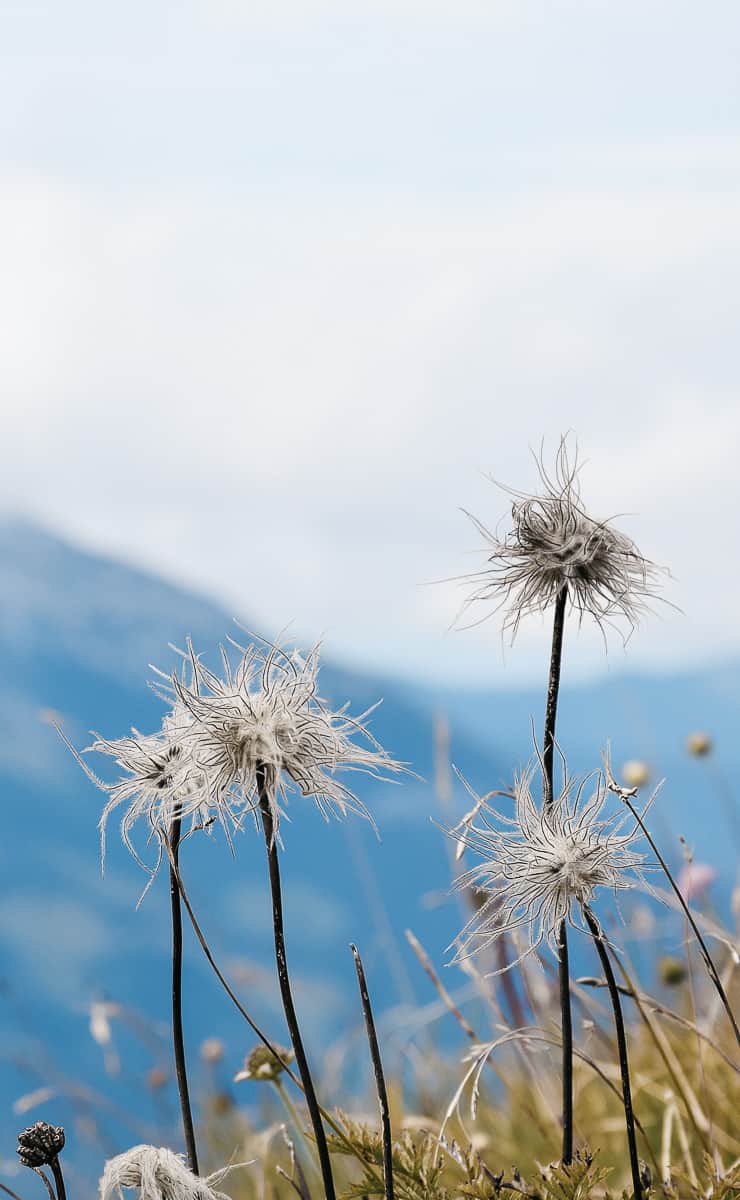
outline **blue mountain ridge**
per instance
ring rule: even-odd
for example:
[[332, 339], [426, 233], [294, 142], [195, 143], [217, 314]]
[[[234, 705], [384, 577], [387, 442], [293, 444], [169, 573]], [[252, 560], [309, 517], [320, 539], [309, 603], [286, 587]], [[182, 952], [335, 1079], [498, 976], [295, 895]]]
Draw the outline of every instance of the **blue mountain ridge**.
[[[146, 877], [120, 844], [114, 818], [109, 831], [105, 878], [101, 879], [98, 822], [103, 797], [84, 776], [49, 722], [57, 714], [74, 745], [88, 745], [90, 728], [112, 737], [160, 725], [162, 705], [146, 686], [151, 661], [166, 669], [176, 661], [167, 643], [183, 644], [187, 635], [215, 666], [218, 643], [234, 631], [232, 618], [215, 603], [137, 569], [79, 550], [24, 520], [0, 523], [0, 645], [4, 670], [0, 692], [0, 779], [4, 804], [0, 862], [0, 1178], [12, 1158], [18, 1129], [38, 1117], [69, 1125], [69, 1169], [84, 1194], [104, 1155], [137, 1141], [176, 1138], [176, 1103], [171, 1085], [156, 1094], [145, 1083], [150, 1067], [169, 1068], [169, 935], [167, 882], [163, 871], [137, 910]], [[455, 781], [453, 807], [443, 812], [434, 791], [434, 714], [447, 714], [454, 761], [479, 792], [507, 785], [532, 754], [531, 719], [541, 720], [542, 689], [481, 690], [433, 687], [344, 668], [327, 656], [321, 671], [322, 695], [357, 712], [383, 697], [371, 728], [383, 745], [421, 775], [394, 786], [357, 776], [358, 790], [377, 820], [381, 838], [361, 819], [325, 823], [313, 805], [294, 796], [282, 831], [287, 934], [299, 1008], [313, 1055], [320, 1062], [365, 1062], [349, 940], [361, 947], [388, 1054], [402, 1054], [435, 997], [404, 939], [411, 927], [440, 967], [461, 920], [460, 901], [450, 894], [450, 842], [439, 827], [470, 806], [466, 791]], [[558, 732], [572, 770], [593, 768], [609, 735], [616, 763], [641, 757], [668, 779], [650, 819], [674, 863], [680, 865], [679, 832], [720, 872], [714, 900], [724, 908], [737, 865], [731, 781], [737, 778], [740, 663], [669, 675], [610, 674], [594, 683], [570, 686], [565, 679]], [[183, 846], [182, 873], [215, 955], [236, 985], [249, 1011], [278, 1042], [286, 1040], [273, 973], [270, 917], [262, 840], [247, 827], [230, 852], [220, 831], [194, 837]], [[227, 1046], [221, 1082], [225, 1088], [254, 1040], [216, 982], [193, 936], [186, 936], [186, 1019], [196, 1097], [209, 1081], [196, 1049], [206, 1037], [220, 1036]], [[104, 999], [122, 1006], [112, 1023], [117, 1070], [90, 1034], [90, 1003]], [[705, 763], [686, 757], [685, 734], [699, 726], [715, 737], [718, 753]], [[241, 1085], [239, 1100], [254, 1105], [253, 1085]], [[44, 1089], [21, 1113], [18, 1100]], [[463, 986], [453, 971], [443, 976], [448, 986]]]

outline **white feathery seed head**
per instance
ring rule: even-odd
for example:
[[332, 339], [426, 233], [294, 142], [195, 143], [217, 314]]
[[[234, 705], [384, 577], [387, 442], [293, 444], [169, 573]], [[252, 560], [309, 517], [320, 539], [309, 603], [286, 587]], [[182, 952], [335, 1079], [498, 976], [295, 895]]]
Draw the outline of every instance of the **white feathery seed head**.
[[[209, 823], [213, 817], [206, 780], [190, 753], [187, 734], [193, 718], [184, 706], [176, 704], [163, 720], [159, 733], [144, 735], [134, 728], [130, 735], [114, 740], [95, 735], [96, 739], [82, 754], [99, 753], [112, 758], [124, 774], [113, 783], [106, 782], [93, 772], [59, 728], [60, 734], [89, 778], [108, 796], [100, 819], [102, 859], [105, 863], [105, 844], [108, 819], [117, 808], [125, 806], [121, 827], [122, 838], [126, 846], [140, 864], [154, 875], [162, 856], [162, 839], [167, 836], [176, 817], [190, 822], [191, 829]], [[154, 869], [144, 863], [132, 841], [132, 828], [142, 817], [158, 844], [158, 857]]]
[[642, 557], [634, 543], [610, 523], [588, 515], [580, 498], [577, 452], [570, 458], [566, 438], [562, 438], [556, 458], [554, 476], [548, 473], [541, 456], [537, 461], [544, 492], [533, 496], [499, 484], [512, 498], [512, 527], [501, 538], [471, 514], [467, 513], [489, 546], [488, 566], [464, 579], [475, 587], [463, 604], [458, 620], [483, 606], [486, 610], [482, 616], [467, 622], [468, 626], [482, 622], [499, 610], [504, 610], [503, 630], [510, 630], [513, 641], [523, 617], [547, 610], [567, 585], [571, 607], [582, 617], [588, 613], [600, 626], [622, 617], [631, 633], [655, 592], [661, 569]]
[[[353, 811], [372, 819], [364, 804], [335, 774], [339, 769], [363, 772], [385, 782], [407, 769], [388, 755], [370, 733], [365, 723], [377, 705], [352, 718], [345, 708], [332, 712], [317, 694], [319, 646], [315, 646], [305, 659], [269, 642], [244, 648], [233, 643], [241, 656], [235, 667], [222, 647], [223, 679], [204, 666], [189, 644], [183, 672], [159, 676], [154, 690], [170, 707], [159, 732], [145, 736], [135, 729], [128, 736], [114, 740], [99, 737], [81, 753], [100, 753], [113, 758], [123, 773], [114, 783], [99, 778], [57, 725], [58, 731], [89, 779], [108, 796], [100, 821], [103, 865], [107, 824], [111, 813], [123, 806], [121, 832], [126, 847], [154, 879], [175, 819], [180, 818], [186, 833], [220, 823], [230, 844], [232, 833], [242, 827], [245, 815], [258, 808], [258, 771], [262, 770], [277, 831], [281, 804], [291, 787], [314, 799], [325, 816]], [[132, 841], [132, 830], [142, 818], [159, 851], [153, 866], [144, 862]]]
[[186, 738], [188, 753], [207, 782], [208, 802], [220, 810], [243, 813], [255, 810], [259, 803], [258, 774], [262, 771], [277, 828], [280, 806], [291, 789], [314, 799], [324, 816], [355, 812], [370, 817], [365, 805], [335, 773], [340, 770], [359, 771], [388, 782], [388, 775], [404, 771], [403, 765], [393, 760], [372, 736], [365, 723], [377, 705], [352, 718], [345, 707], [333, 712], [318, 695], [319, 644], [305, 657], [267, 642], [236, 647], [241, 656], [234, 667], [222, 648], [223, 678], [206, 668], [190, 648], [192, 674], [189, 683], [176, 673], [171, 677], [170, 690], [176, 704], [187, 711], [191, 719]]
[[[535, 768], [531, 767], [514, 781], [514, 816], [508, 817], [482, 802], [477, 816], [480, 823], [453, 830], [453, 836], [482, 858], [482, 862], [456, 880], [458, 888], [473, 888], [481, 903], [456, 942], [456, 961], [487, 948], [505, 933], [523, 934], [527, 947], [516, 963], [546, 942], [556, 953], [560, 926], [563, 921], [580, 928], [577, 918], [582, 906], [590, 904], [599, 888], [610, 888], [614, 893], [640, 885], [650, 890], [644, 875], [645, 856], [634, 848], [642, 832], [623, 806], [610, 813], [605, 810], [610, 794], [607, 782], [600, 772], [578, 779], [566, 780], [550, 806], [537, 806], [530, 789]], [[594, 793], [584, 798], [589, 783]]]
[[106, 1162], [99, 1186], [100, 1200], [122, 1200], [122, 1189], [137, 1189], [141, 1200], [229, 1200], [228, 1196], [214, 1189], [230, 1171], [248, 1163], [236, 1164], [203, 1178], [194, 1175], [187, 1166], [183, 1157], [166, 1148], [142, 1144], [112, 1158]]

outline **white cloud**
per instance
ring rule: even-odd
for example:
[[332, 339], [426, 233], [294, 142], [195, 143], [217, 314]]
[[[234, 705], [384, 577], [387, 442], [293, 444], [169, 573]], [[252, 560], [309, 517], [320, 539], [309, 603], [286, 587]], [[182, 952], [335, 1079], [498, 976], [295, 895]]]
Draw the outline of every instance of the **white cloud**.
[[[633, 91], [598, 132], [588, 103], [589, 87], [603, 109], [618, 79], [599, 58], [605, 33], [588, 5], [562, 5], [565, 30], [537, 8], [468, 5], [455, 18], [455, 46], [468, 35], [469, 57], [452, 56], [439, 101], [443, 11], [373, 8], [366, 40], [327, 3], [310, 8], [315, 24], [277, 21], [294, 7], [269, 8], [271, 36], [254, 39], [267, 10], [233, 4], [194, 6], [171, 28], [157, 6], [150, 53], [134, 37], [143, 18], [135, 7], [122, 30], [84, 25], [96, 51], [76, 74], [86, 43], [44, 47], [18, 26], [36, 65], [14, 95], [19, 126], [28, 130], [34, 168], [7, 169], [0, 182], [0, 223], [4, 500], [90, 543], [204, 588], [268, 630], [294, 619], [308, 634], [327, 629], [333, 649], [379, 667], [476, 678], [501, 669], [494, 623], [475, 633], [444, 636], [459, 598], [454, 588], [420, 585], [468, 569], [477, 540], [456, 507], [463, 504], [494, 524], [506, 506], [481, 473], [527, 486], [534, 478], [526, 447], [574, 428], [587, 458], [586, 493], [596, 511], [636, 513], [623, 526], [681, 580], [669, 593], [688, 613], [650, 625], [630, 644], [631, 661], [683, 659], [739, 646], [731, 601], [739, 575], [731, 554], [740, 489], [732, 459], [738, 431], [734, 309], [740, 273], [735, 131], [703, 109], [701, 127], [688, 118], [690, 94], [678, 67], [692, 55], [694, 25], [685, 13], [675, 28], [675, 59], [655, 70], [661, 10], [645, 17]], [[507, 658], [509, 675], [540, 673], [546, 631], [533, 628]], [[596, 5], [622, 55], [631, 39], [630, 21]], [[393, 34], [413, 25], [420, 39], [383, 58]], [[521, 88], [525, 41], [544, 71]], [[584, 636], [573, 669], [586, 670], [599, 641]], [[707, 86], [716, 99], [727, 84], [719, 58]], [[481, 24], [507, 32], [501, 42], [478, 43]], [[566, 43], [575, 19], [591, 57]], [[723, 7], [726, 50], [740, 29]], [[576, 107], [568, 63], [586, 89]], [[646, 127], [635, 133], [636, 94]], [[56, 147], [44, 134], [61, 121]], [[334, 41], [317, 32], [332, 19]]]

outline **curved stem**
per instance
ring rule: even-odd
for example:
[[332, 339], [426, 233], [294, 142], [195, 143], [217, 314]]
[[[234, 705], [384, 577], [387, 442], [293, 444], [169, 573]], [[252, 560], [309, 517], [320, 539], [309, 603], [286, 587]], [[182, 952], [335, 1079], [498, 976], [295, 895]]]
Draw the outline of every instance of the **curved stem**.
[[196, 1176], [199, 1172], [193, 1121], [190, 1103], [184, 1044], [182, 1020], [182, 918], [178, 875], [179, 853], [181, 830], [181, 819], [178, 815], [172, 822], [169, 839], [171, 853], [170, 866], [170, 887], [172, 930], [172, 1023], [175, 1066], [182, 1121], [189, 1168]]
[[384, 1191], [386, 1200], [394, 1200], [392, 1145], [392, 1135], [389, 1105], [376, 1029], [363, 966], [357, 947], [351, 943], [351, 949], [354, 957], [369, 1046], [375, 1077], [381, 1120], [383, 1151]]
[[617, 788], [618, 794], [635, 819], [652, 850], [672, 888], [698, 942], [707, 971], [717, 992], [731, 1024], [737, 1042], [740, 1047], [740, 1029], [710, 952], [686, 901], [677, 884], [666, 862], [646, 827], [640, 814], [624, 789]]
[[272, 900], [275, 952], [278, 976], [283, 1006], [298, 1069], [303, 1085], [307, 1105], [316, 1140], [326, 1200], [336, 1200], [328, 1147], [315, 1091], [301, 1036], [291, 990], [285, 947], [279, 863], [273, 813], [271, 805], [265, 766], [259, 765], [256, 772], [260, 811], [265, 839]]
[[50, 1200], [56, 1200], [55, 1192], [47, 1175], [40, 1167], [34, 1167], [33, 1170], [42, 1180], [46, 1189]]
[[[558, 933], [558, 967], [562, 1038], [562, 1097], [563, 1123], [562, 1162], [566, 1164], [572, 1162], [573, 1150], [573, 1041], [568, 948], [566, 924], [563, 920]], [[565, 584], [557, 596], [553, 621], [552, 643], [545, 714], [543, 745], [543, 807], [550, 808], [554, 801], [553, 771], [556, 724], [568, 590]]]
[[587, 906], [583, 905], [583, 913], [598, 953], [604, 973], [612, 1004], [617, 1041], [627, 1136], [634, 1195], [635, 1200], [641, 1200], [642, 1190], [633, 1111], [625, 1029], [619, 992], [604, 938], [598, 923]]

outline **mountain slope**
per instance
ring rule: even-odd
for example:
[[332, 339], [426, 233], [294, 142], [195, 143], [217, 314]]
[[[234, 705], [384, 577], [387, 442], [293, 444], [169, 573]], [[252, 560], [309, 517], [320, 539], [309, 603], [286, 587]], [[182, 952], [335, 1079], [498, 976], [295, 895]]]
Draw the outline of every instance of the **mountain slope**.
[[[89, 728], [117, 738], [131, 726], [157, 728], [162, 706], [145, 685], [150, 661], [167, 668], [174, 660], [168, 642], [183, 643], [188, 634], [215, 664], [217, 644], [233, 630], [232, 620], [217, 605], [137, 570], [80, 551], [27, 523], [0, 524], [0, 647], [4, 669], [0, 687], [0, 781], [3, 798], [0, 885], [0, 1046], [5, 1066], [0, 1079], [0, 1158], [11, 1150], [18, 1127], [38, 1116], [75, 1123], [77, 1164], [87, 1163], [80, 1138], [92, 1138], [88, 1159], [99, 1158], [96, 1137], [116, 1150], [132, 1139], [169, 1137], [172, 1112], [141, 1083], [151, 1065], [168, 1065], [168, 897], [164, 874], [136, 910], [146, 878], [123, 850], [112, 823], [105, 880], [100, 877], [98, 822], [102, 797], [84, 776], [48, 722], [50, 710], [59, 715], [74, 745], [87, 745]], [[345, 670], [327, 658], [321, 677], [323, 695], [358, 712], [382, 696], [372, 727], [381, 742], [422, 776], [393, 787], [358, 777], [361, 794], [378, 819], [382, 841], [359, 819], [326, 825], [312, 805], [294, 798], [283, 834], [287, 929], [299, 1007], [317, 1059], [325, 1047], [354, 1046], [361, 1029], [348, 941], [360, 944], [378, 1009], [394, 1010], [383, 1023], [389, 1054], [400, 1053], [418, 1021], [417, 1003], [431, 1000], [428, 986], [402, 936], [410, 925], [440, 964], [460, 922], [459, 906], [449, 895], [448, 839], [428, 817], [442, 818], [433, 791], [433, 716], [440, 709], [449, 714], [454, 761], [479, 791], [506, 785], [531, 754], [531, 717], [540, 722], [542, 691], [478, 692], [428, 688]], [[609, 734], [617, 761], [642, 756], [670, 779], [650, 818], [677, 862], [679, 831], [722, 870], [717, 896], [724, 904], [738, 857], [727, 812], [738, 766], [739, 670], [730, 665], [679, 676], [635, 678], [615, 673], [594, 684], [563, 688], [559, 733], [572, 770], [593, 768]], [[279, 1041], [285, 1038], [273, 977], [269, 912], [262, 841], [247, 827], [231, 856], [220, 833], [194, 837], [183, 849], [183, 874], [217, 957], [231, 973], [250, 1011]], [[187, 938], [186, 1029], [190, 1048], [213, 1033], [225, 1037], [229, 1072], [253, 1042], [215, 982], [193, 938]], [[111, 1077], [88, 1030], [90, 1002], [107, 996], [126, 1007], [113, 1026], [121, 1070]], [[685, 758], [684, 735], [698, 725], [717, 736], [720, 755], [708, 765]], [[11, 1103], [38, 1086], [55, 1094], [18, 1115]], [[135, 1128], [128, 1128], [113, 1103], [136, 1113]], [[467, 795], [456, 783], [455, 807], [461, 810]], [[145, 1015], [145, 1036], [130, 1013]]]

